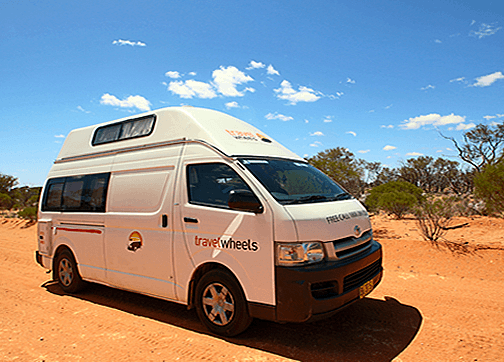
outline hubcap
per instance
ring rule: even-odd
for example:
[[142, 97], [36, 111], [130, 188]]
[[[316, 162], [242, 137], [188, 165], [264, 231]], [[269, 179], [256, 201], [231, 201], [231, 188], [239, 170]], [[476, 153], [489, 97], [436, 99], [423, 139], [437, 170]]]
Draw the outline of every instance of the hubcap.
[[59, 266], [58, 275], [59, 273], [59, 278], [61, 282], [64, 286], [69, 286], [71, 283], [73, 279], [73, 270], [70, 261], [65, 258], [60, 261]]
[[203, 294], [203, 309], [208, 319], [213, 323], [220, 326], [224, 326], [231, 322], [234, 315], [234, 308], [235, 308], [233, 296], [226, 287], [219, 283], [212, 283], [207, 286]]

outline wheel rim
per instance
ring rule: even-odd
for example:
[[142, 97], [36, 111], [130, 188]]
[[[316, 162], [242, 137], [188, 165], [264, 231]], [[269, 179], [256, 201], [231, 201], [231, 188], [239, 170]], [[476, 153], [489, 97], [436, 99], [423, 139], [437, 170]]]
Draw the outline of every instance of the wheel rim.
[[68, 286], [72, 283], [73, 277], [73, 269], [71, 264], [69, 260], [65, 258], [63, 258], [60, 262], [58, 271], [59, 279], [64, 286]]
[[219, 283], [211, 283], [204, 290], [202, 299], [203, 305], [203, 309], [207, 318], [214, 324], [221, 326], [224, 326], [230, 323], [234, 316], [235, 304], [233, 296], [225, 286]]

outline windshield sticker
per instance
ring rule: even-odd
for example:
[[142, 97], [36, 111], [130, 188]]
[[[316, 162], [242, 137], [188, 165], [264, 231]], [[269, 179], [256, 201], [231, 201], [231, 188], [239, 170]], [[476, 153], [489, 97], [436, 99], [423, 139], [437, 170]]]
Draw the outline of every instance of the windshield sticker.
[[255, 252], [259, 250], [259, 246], [258, 242], [249, 240], [249, 239], [244, 241], [234, 240], [231, 236], [227, 239], [221, 238], [214, 238], [212, 239], [200, 237], [196, 235], [194, 241], [194, 245], [198, 246], [222, 249], [228, 249], [248, 251]]
[[344, 213], [333, 215], [326, 217], [326, 220], [328, 224], [336, 223], [342, 221], [346, 220], [350, 220], [350, 219], [364, 216], [368, 216], [367, 212], [363, 210], [359, 210], [361, 211], [353, 211], [348, 213]]

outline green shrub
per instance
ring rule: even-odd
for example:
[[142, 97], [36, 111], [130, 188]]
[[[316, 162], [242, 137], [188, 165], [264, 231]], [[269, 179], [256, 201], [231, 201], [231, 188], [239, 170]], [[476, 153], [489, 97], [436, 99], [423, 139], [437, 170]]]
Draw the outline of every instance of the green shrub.
[[35, 207], [27, 207], [22, 210], [18, 212], [18, 217], [32, 221], [36, 221], [37, 219], [37, 208]]
[[412, 184], [404, 181], [393, 181], [378, 186], [372, 189], [365, 202], [366, 205], [370, 210], [375, 212], [381, 210], [385, 211], [389, 214], [393, 214], [400, 219], [415, 206], [418, 202], [422, 200], [422, 196], [423, 190]]
[[484, 171], [477, 175], [474, 179], [475, 191], [475, 195], [485, 203], [487, 213], [492, 214], [501, 214], [504, 210], [504, 161], [499, 162], [499, 163], [485, 167]]

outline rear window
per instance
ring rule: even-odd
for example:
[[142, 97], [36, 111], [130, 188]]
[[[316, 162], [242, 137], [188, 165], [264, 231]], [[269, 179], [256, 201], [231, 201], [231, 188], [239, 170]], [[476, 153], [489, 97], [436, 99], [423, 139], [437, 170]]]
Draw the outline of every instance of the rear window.
[[100, 127], [95, 131], [92, 142], [93, 146], [130, 139], [147, 136], [151, 134], [153, 130], [155, 122], [155, 115], [149, 116], [104, 126]]
[[51, 179], [49, 180], [45, 189], [42, 201], [42, 211], [97, 212], [105, 212], [105, 206], [108, 183], [110, 176], [109, 172], [102, 174], [98, 174], [73, 176]]

